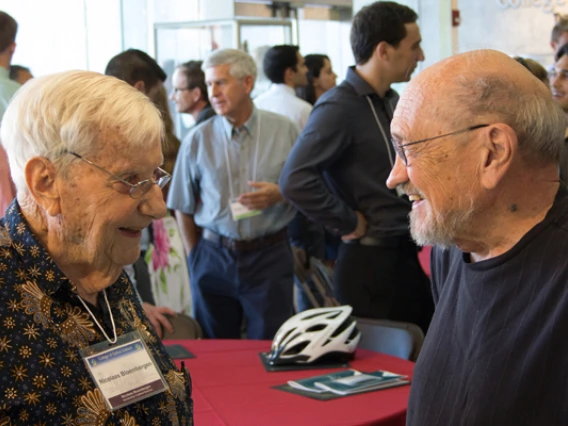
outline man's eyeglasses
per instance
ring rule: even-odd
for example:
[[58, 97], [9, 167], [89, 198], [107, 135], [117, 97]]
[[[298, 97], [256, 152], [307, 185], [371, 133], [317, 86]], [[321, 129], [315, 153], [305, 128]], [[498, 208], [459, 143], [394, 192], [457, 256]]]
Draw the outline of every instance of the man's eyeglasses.
[[174, 94], [178, 94], [176, 93], [184, 91], [189, 91], [193, 89], [188, 87], [186, 88], [178, 88], [174, 87], [173, 90]]
[[554, 67], [549, 70], [548, 75], [549, 79], [552, 79], [560, 77], [564, 79], [568, 78], [568, 70]]
[[129, 193], [130, 197], [134, 199], [139, 198], [145, 194], [151, 189], [152, 185], [157, 184], [162, 189], [170, 182], [172, 176], [164, 170], [158, 167], [154, 173], [154, 179], [146, 179], [133, 184], [113, 174], [105, 169], [86, 159], [77, 153], [70, 151], [66, 152], [74, 156], [109, 175], [113, 178], [122, 183], [130, 188]]
[[481, 124], [473, 126], [460, 130], [437, 136], [416, 141], [404, 144], [399, 144], [393, 139], [391, 139], [392, 144], [397, 154], [401, 159], [404, 165], [408, 167], [408, 162], [404, 148], [413, 145], [424, 143], [433, 140], [445, 137], [478, 129], [487, 127], [491, 124]]

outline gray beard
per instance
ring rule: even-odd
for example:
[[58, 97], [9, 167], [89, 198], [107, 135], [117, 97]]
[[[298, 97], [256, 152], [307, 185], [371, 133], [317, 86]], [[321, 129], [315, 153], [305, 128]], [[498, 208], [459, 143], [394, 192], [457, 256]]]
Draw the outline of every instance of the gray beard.
[[463, 231], [470, 227], [470, 223], [475, 211], [473, 204], [473, 200], [469, 200], [469, 205], [465, 208], [448, 212], [439, 212], [434, 214], [430, 213], [424, 222], [419, 222], [413, 211], [409, 214], [410, 220], [410, 229], [411, 235], [415, 242], [420, 246], [435, 245], [444, 249], [447, 249], [455, 244], [455, 240], [458, 235], [463, 234]]

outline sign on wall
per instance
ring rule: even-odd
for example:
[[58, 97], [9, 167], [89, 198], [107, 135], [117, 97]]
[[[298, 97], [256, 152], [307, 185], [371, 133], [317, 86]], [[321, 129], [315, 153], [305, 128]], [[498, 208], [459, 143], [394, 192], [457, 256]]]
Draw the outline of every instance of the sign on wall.
[[551, 13], [555, 11], [555, 7], [560, 6], [564, 6], [568, 4], [568, 0], [496, 0], [498, 5], [504, 9], [509, 8], [517, 9], [522, 8], [540, 8], [544, 11], [542, 12]]

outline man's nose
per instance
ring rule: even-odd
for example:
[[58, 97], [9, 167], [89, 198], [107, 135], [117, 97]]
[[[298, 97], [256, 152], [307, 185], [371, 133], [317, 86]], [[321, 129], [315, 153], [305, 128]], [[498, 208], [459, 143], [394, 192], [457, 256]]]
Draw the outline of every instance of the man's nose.
[[403, 163], [400, 157], [397, 154], [394, 166], [391, 171], [387, 180], [387, 187], [390, 189], [395, 189], [399, 185], [408, 182], [409, 178], [408, 179], [407, 167]]
[[420, 62], [425, 60], [425, 56], [424, 52], [422, 48], [420, 48], [419, 51], [418, 59], [416, 60], [420, 61]]

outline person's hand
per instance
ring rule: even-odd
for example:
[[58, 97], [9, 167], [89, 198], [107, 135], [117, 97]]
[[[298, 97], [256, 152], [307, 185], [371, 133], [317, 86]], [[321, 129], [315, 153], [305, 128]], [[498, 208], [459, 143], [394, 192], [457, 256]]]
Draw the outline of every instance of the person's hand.
[[367, 221], [363, 214], [356, 210], [357, 220], [357, 224], [355, 230], [349, 234], [342, 236], [342, 241], [347, 241], [361, 238], [366, 234], [367, 228]]
[[165, 307], [157, 307], [147, 302], [143, 302], [142, 306], [150, 322], [154, 328], [160, 340], [163, 336], [163, 331], [162, 326], [168, 333], [173, 333], [174, 329], [166, 316], [166, 315], [173, 316], [177, 316], [176, 312], [169, 308]]
[[278, 185], [270, 182], [255, 182], [249, 181], [248, 183], [250, 187], [257, 188], [258, 191], [243, 193], [236, 200], [246, 207], [251, 210], [262, 210], [284, 200], [280, 192]]

